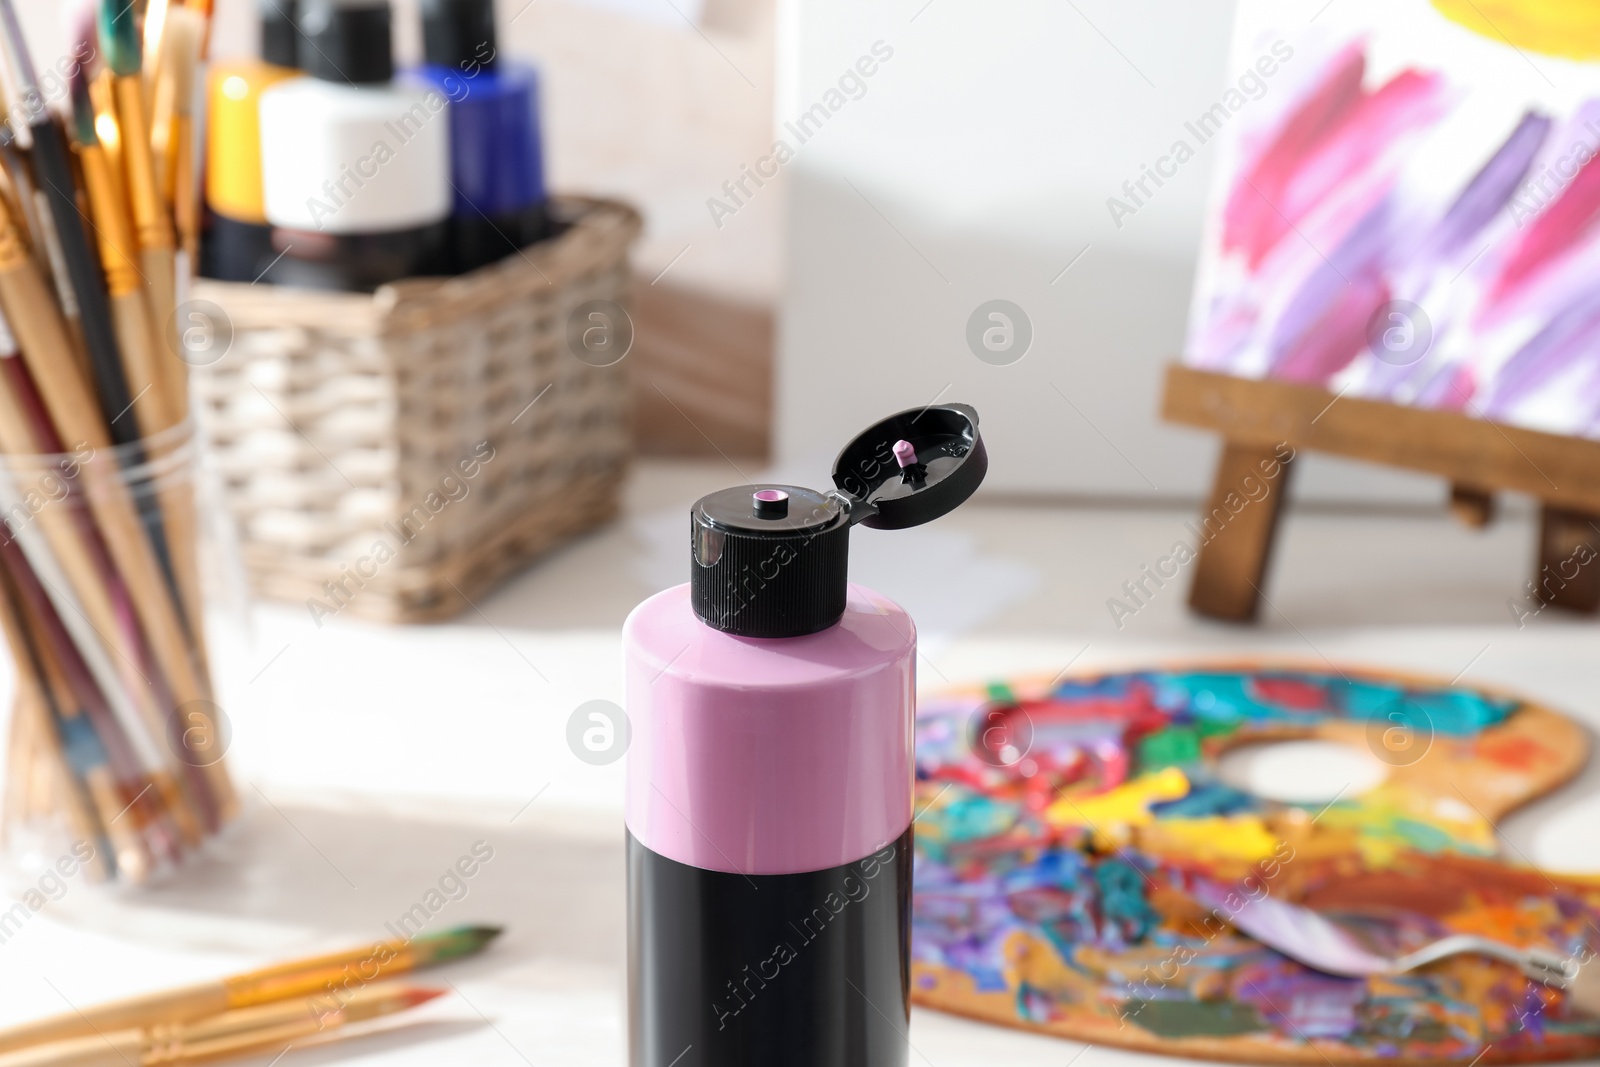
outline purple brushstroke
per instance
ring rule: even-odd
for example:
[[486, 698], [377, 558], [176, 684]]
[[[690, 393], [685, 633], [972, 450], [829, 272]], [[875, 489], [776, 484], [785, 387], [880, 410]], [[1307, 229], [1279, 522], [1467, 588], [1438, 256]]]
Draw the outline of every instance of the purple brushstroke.
[[1367, 1000], [1367, 982], [1362, 979], [1338, 978], [1304, 971], [1286, 960], [1278, 959], [1241, 967], [1237, 975], [1233, 995], [1238, 1002], [1251, 1004], [1281, 1031], [1286, 1030], [1305, 1040], [1317, 1038], [1346, 1039], [1357, 1027], [1357, 1008]]
[[1382, 303], [1387, 289], [1382, 279], [1385, 255], [1393, 243], [1393, 213], [1388, 196], [1367, 212], [1330, 256], [1314, 270], [1280, 315], [1269, 343], [1269, 375], [1320, 384], [1342, 369], [1359, 353], [1367, 319]]
[[[1475, 175], [1408, 263], [1406, 272], [1425, 278], [1437, 278], [1483, 229], [1509, 204], [1528, 174], [1553, 124], [1548, 117], [1529, 111], [1487, 163]], [[1418, 372], [1419, 363], [1400, 366], [1379, 362], [1374, 367], [1364, 392], [1369, 397], [1390, 398]]]
[[1501, 147], [1469, 183], [1430, 236], [1416, 259], [1420, 261], [1444, 260], [1455, 255], [1505, 207], [1524, 181], [1553, 124], [1549, 117], [1530, 111], [1525, 115]]
[[[1591, 293], [1584, 298], [1564, 308], [1502, 367], [1493, 382], [1493, 391], [1484, 405], [1484, 416], [1493, 419], [1505, 419], [1515, 405], [1565, 371], [1577, 361], [1591, 358], [1600, 353], [1600, 293]], [[1589, 397], [1584, 401], [1591, 402], [1597, 398]]]
[[1438, 368], [1419, 391], [1416, 406], [1443, 410], [1460, 411], [1467, 408], [1477, 391], [1477, 378], [1470, 363], [1456, 362], [1446, 364]]

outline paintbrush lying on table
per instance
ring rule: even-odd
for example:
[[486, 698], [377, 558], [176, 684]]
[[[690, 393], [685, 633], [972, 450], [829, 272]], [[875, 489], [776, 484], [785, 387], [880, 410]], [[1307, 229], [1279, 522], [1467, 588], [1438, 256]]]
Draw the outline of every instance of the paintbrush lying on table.
[[57, 1042], [0, 1055], [0, 1067], [181, 1067], [254, 1054], [266, 1054], [353, 1037], [345, 1030], [350, 1026], [403, 1012], [442, 995], [446, 991], [387, 983], [358, 989], [322, 1009], [311, 1001], [289, 1001], [238, 1010], [184, 1024], [137, 1027]]
[[[76, 1039], [88, 1039], [116, 1031], [180, 1025], [266, 1004], [289, 1003], [295, 1010], [309, 1014], [332, 1009], [366, 984], [479, 953], [502, 932], [499, 927], [463, 926], [405, 940], [397, 939], [278, 965], [209, 982], [85, 1008], [0, 1031], [0, 1053]], [[12, 1060], [0, 1055], [0, 1067], [12, 1067]]]

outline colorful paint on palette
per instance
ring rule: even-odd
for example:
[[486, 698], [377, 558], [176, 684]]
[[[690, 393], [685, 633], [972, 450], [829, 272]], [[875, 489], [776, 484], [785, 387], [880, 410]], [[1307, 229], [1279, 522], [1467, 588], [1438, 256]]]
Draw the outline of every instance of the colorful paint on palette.
[[[1303, 1063], [1378, 1058], [1416, 1063], [1537, 1061], [1600, 1055], [1600, 1020], [1568, 1010], [1560, 993], [1532, 983], [1509, 965], [1464, 956], [1398, 977], [1338, 978], [1316, 972], [1251, 939], [1228, 922], [1221, 898], [1270, 896], [1339, 915], [1379, 951], [1399, 954], [1456, 931], [1587, 957], [1600, 947], [1600, 880], [1550, 877], [1497, 856], [1492, 819], [1574, 774], [1586, 754], [1583, 731], [1557, 714], [1513, 698], [1364, 672], [1255, 667], [1125, 672], [1052, 684], [1006, 681], [925, 701], [919, 712], [913, 994], [924, 1005], [1073, 1038], [1186, 1055]], [[1387, 764], [1387, 780], [1364, 793], [1309, 805], [1257, 797], [1219, 779], [1218, 756], [1242, 742], [1315, 737], [1368, 747]], [[1398, 757], [1385, 746], [1396, 729], [1427, 735]]]

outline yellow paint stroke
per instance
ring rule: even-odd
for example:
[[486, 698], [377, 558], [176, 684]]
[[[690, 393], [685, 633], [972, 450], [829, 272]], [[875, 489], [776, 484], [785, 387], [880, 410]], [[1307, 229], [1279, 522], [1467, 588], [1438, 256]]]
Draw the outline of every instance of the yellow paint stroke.
[[1581, 61], [1600, 61], [1600, 4], [1593, 0], [1432, 0], [1433, 6], [1445, 17], [1469, 30], [1495, 42], [1546, 55]]
[[1256, 815], [1234, 815], [1162, 820], [1140, 829], [1138, 837], [1140, 850], [1154, 855], [1179, 857], [1202, 861], [1239, 861], [1248, 864], [1273, 856], [1280, 839], [1268, 830], [1262, 818]]
[[1094, 833], [1097, 843], [1106, 848], [1127, 844], [1132, 826], [1146, 826], [1155, 820], [1150, 808], [1151, 804], [1183, 798], [1190, 790], [1190, 782], [1178, 767], [1169, 767], [1157, 773], [1145, 775], [1102, 793], [1061, 798], [1047, 809], [1046, 816], [1055, 825], [1061, 827], [1086, 827]]
[[1402, 851], [1412, 849], [1430, 853], [1443, 852], [1491, 855], [1498, 849], [1493, 825], [1465, 805], [1441, 802], [1441, 798], [1400, 782], [1387, 782], [1361, 797], [1359, 804], [1331, 806], [1319, 819], [1319, 829], [1327, 831], [1352, 830], [1358, 834], [1357, 845], [1365, 861], [1376, 869], [1388, 868]]

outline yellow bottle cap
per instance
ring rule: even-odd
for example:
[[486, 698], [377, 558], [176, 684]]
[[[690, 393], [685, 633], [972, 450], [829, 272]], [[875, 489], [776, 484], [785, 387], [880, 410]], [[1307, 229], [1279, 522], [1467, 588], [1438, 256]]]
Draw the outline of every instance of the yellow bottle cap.
[[259, 101], [262, 92], [276, 84], [302, 75], [300, 71], [253, 61], [214, 64], [209, 74], [206, 185], [206, 202], [215, 212], [237, 221], [265, 224], [260, 142]]

